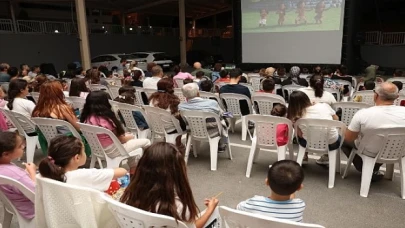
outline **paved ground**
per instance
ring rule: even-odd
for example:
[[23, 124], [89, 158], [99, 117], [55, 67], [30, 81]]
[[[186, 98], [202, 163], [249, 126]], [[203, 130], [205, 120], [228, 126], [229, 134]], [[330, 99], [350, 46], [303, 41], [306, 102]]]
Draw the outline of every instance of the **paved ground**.
[[[327, 189], [328, 170], [315, 164], [314, 158], [310, 160], [309, 164], [304, 167], [305, 172], [304, 189], [296, 195], [305, 201], [307, 206], [304, 215], [304, 222], [317, 223], [329, 228], [340, 228], [344, 227], [357, 228], [375, 228], [379, 227], [390, 228], [405, 227], [405, 200], [400, 199], [400, 185], [399, 172], [395, 173], [394, 181], [385, 180], [372, 184], [368, 199], [359, 196], [360, 184], [360, 174], [352, 169], [348, 178], [344, 180], [337, 175], [334, 189]], [[237, 127], [235, 134], [231, 134], [232, 151], [234, 160], [227, 159], [226, 154], [219, 155], [217, 171], [210, 171], [209, 150], [208, 145], [202, 144], [198, 158], [190, 156], [188, 165], [189, 177], [196, 201], [201, 211], [204, 210], [203, 199], [207, 197], [214, 196], [223, 191], [223, 194], [219, 197], [220, 205], [235, 207], [239, 202], [255, 195], [269, 195], [269, 189], [263, 184], [266, 177], [268, 166], [277, 160], [276, 153], [262, 151], [257, 162], [253, 167], [250, 179], [245, 177], [246, 165], [249, 153], [250, 141], [244, 142], [240, 140], [240, 132]], [[36, 163], [42, 155], [37, 152]], [[19, 227], [14, 220], [11, 227]], [[0, 222], [2, 219], [2, 211], [0, 211]]]

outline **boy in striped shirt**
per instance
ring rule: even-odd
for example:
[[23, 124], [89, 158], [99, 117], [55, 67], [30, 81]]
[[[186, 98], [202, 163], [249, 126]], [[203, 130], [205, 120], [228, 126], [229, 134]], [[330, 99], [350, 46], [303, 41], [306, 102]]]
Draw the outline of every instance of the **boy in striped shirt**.
[[302, 199], [295, 198], [295, 192], [301, 190], [303, 187], [302, 183], [304, 179], [304, 174], [301, 166], [297, 162], [289, 160], [284, 160], [274, 163], [268, 172], [266, 183], [271, 189], [271, 193], [269, 197], [260, 196], [256, 196], [240, 203], [237, 205], [237, 209], [239, 210], [286, 220], [298, 222], [303, 222], [303, 214], [305, 207], [305, 203]]

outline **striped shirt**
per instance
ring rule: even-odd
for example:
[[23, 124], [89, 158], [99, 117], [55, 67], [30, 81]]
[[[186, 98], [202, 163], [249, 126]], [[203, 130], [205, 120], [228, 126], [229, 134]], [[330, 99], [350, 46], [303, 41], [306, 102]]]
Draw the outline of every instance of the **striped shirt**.
[[275, 201], [267, 197], [261, 196], [254, 196], [254, 197], [242, 202], [237, 205], [237, 210], [245, 211], [250, 213], [259, 214], [275, 218], [298, 222], [303, 222], [303, 213], [305, 209], [305, 202], [300, 199], [295, 199], [284, 201]]

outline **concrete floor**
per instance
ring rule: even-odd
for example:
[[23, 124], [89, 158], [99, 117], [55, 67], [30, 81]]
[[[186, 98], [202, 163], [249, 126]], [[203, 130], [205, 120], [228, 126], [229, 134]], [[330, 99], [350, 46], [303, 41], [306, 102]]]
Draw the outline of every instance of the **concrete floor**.
[[[315, 156], [311, 156], [308, 165], [304, 166], [305, 175], [304, 188], [296, 195], [305, 201], [306, 207], [304, 214], [304, 222], [320, 224], [329, 228], [340, 228], [344, 227], [357, 228], [381, 228], [394, 228], [405, 227], [405, 200], [400, 199], [400, 182], [398, 168], [393, 181], [386, 180], [376, 183], [372, 183], [368, 198], [364, 198], [359, 196], [360, 184], [360, 174], [353, 167], [347, 179], [343, 179], [337, 174], [334, 189], [327, 189], [328, 175], [328, 169], [315, 164]], [[219, 155], [217, 171], [210, 171], [209, 148], [207, 144], [202, 144], [197, 159], [190, 155], [188, 165], [189, 178], [196, 202], [202, 212], [205, 208], [203, 202], [204, 198], [214, 196], [223, 191], [223, 193], [219, 198], [220, 204], [233, 208], [241, 201], [256, 195], [269, 195], [269, 189], [264, 183], [269, 165], [277, 160], [276, 153], [264, 151], [260, 153], [258, 161], [253, 166], [250, 179], [245, 177], [247, 160], [249, 153], [250, 141], [241, 141], [239, 128], [229, 137], [232, 146], [233, 160], [229, 160], [226, 153]], [[38, 150], [35, 159], [37, 164], [42, 155]], [[14, 218], [11, 227], [19, 227]], [[0, 221], [2, 221], [3, 213], [0, 208]], [[346, 159], [343, 154], [342, 160]]]

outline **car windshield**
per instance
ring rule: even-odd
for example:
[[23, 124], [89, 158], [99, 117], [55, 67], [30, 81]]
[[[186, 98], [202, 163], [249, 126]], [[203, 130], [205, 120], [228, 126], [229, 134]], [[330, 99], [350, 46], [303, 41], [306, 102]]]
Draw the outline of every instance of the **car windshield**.
[[170, 57], [164, 53], [157, 53], [153, 55], [155, 59], [155, 61], [164, 60], [170, 60]]
[[141, 58], [137, 56], [132, 54], [125, 54], [123, 55], [118, 55], [118, 57], [122, 59], [122, 58], [127, 59], [134, 59]]

